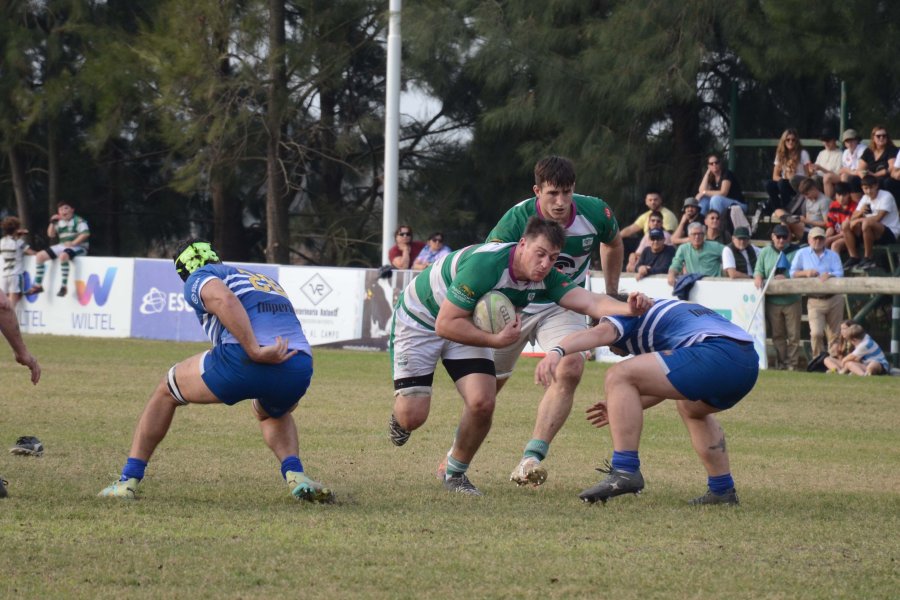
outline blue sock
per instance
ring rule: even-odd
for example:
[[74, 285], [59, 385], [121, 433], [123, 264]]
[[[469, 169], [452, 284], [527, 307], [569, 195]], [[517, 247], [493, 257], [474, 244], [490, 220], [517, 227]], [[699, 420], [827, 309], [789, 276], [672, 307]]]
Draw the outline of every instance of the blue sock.
[[524, 457], [533, 457], [540, 461], [543, 461], [548, 453], [549, 449], [549, 443], [539, 439], [532, 439], [527, 444], [524, 451]]
[[731, 473], [726, 473], [728, 474], [717, 476], [708, 476], [708, 485], [709, 489], [713, 494], [722, 495], [734, 488], [734, 483]]
[[461, 462], [448, 455], [447, 460], [447, 468], [446, 472], [448, 477], [453, 476], [458, 476], [466, 472], [469, 466], [469, 464]]
[[126, 481], [127, 479], [134, 478], [141, 480], [144, 476], [145, 470], [147, 466], [147, 462], [135, 458], [129, 457], [126, 462], [123, 468], [121, 478], [120, 476], [120, 481]]
[[640, 465], [640, 461], [638, 451], [614, 451], [611, 464], [612, 468], [618, 470], [630, 473], [638, 472]]
[[303, 466], [298, 456], [292, 455], [284, 459], [281, 464], [281, 471], [282, 475], [286, 480], [286, 474], [288, 471], [303, 472], [304, 470]]

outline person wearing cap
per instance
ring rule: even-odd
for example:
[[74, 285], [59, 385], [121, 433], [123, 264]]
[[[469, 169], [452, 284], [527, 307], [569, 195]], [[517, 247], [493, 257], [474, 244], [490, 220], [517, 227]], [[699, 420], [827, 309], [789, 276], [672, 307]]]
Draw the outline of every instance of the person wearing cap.
[[[812, 356], [815, 357], [825, 351], [838, 336], [844, 310], [844, 294], [808, 294], [807, 306], [812, 350]], [[808, 234], [809, 246], [799, 249], [791, 263], [790, 278], [815, 278], [821, 281], [834, 277], [843, 277], [844, 272], [839, 255], [825, 247], [825, 230], [819, 227], [813, 227]], [[829, 340], [826, 346], [825, 337]]]
[[629, 254], [628, 261], [626, 268], [626, 272], [632, 273], [636, 272], [637, 265], [640, 257], [644, 250], [650, 247], [651, 239], [648, 232], [658, 229], [663, 231], [664, 237], [664, 241], [666, 245], [673, 246], [671, 242], [671, 234], [663, 229], [663, 218], [662, 213], [658, 211], [654, 211], [648, 220], [650, 225], [650, 229], [642, 238], [634, 253]]
[[[862, 180], [861, 185], [864, 195], [843, 231], [844, 241], [850, 258], [845, 262], [844, 268], [856, 267], [866, 271], [876, 266], [874, 259], [874, 245], [894, 244], [900, 236], [900, 216], [895, 198], [889, 192], [879, 189], [879, 179], [872, 175], [866, 175]], [[865, 256], [860, 260], [858, 246], [861, 237]]]
[[734, 230], [731, 243], [723, 248], [722, 255], [722, 270], [730, 279], [748, 279], [753, 277], [758, 259], [759, 249], [750, 243], [750, 233], [748, 228], [740, 227]]
[[862, 196], [861, 181], [861, 177], [859, 169], [859, 161], [866, 148], [860, 142], [860, 138], [856, 130], [851, 128], [844, 131], [841, 138], [844, 148], [841, 161], [841, 168], [839, 172], [841, 181], [849, 183], [851, 187], [851, 195], [855, 202], [859, 202]]
[[[169, 430], [177, 408], [191, 404], [235, 404], [249, 398], [264, 440], [281, 464], [281, 473], [294, 497], [304, 501], [330, 503], [335, 498], [330, 490], [307, 476], [299, 457], [297, 428], [291, 413], [307, 391], [313, 372], [312, 352], [295, 310], [282, 287], [269, 276], [224, 265], [209, 242], [195, 239], [182, 244], [174, 256], [175, 270], [184, 282], [184, 300], [194, 311], [213, 345], [212, 349], [192, 356], [171, 367], [150, 396], [133, 435], [131, 448], [120, 479], [100, 491], [99, 497], [134, 500], [150, 458]], [[234, 488], [236, 479], [228, 476], [224, 485]]]
[[819, 152], [813, 165], [814, 173], [816, 177], [821, 179], [825, 194], [829, 197], [833, 197], [833, 185], [840, 181], [840, 174], [842, 155], [842, 151], [838, 148], [836, 135], [829, 129], [824, 129], [818, 138], [823, 142], [824, 148]]
[[688, 236], [691, 241], [678, 247], [668, 272], [668, 284], [674, 287], [678, 276], [685, 274], [697, 274], [706, 276], [717, 277], [721, 276], [722, 252], [725, 246], [717, 242], [705, 240], [705, 226], [701, 223], [695, 222], [688, 225]]
[[685, 244], [690, 241], [687, 231], [688, 226], [692, 223], [703, 223], [703, 216], [700, 211], [700, 202], [694, 197], [688, 197], [684, 199], [683, 208], [683, 213], [679, 223], [672, 236], [671, 242], [675, 245]]
[[650, 229], [649, 236], [649, 246], [643, 250], [637, 261], [635, 271], [635, 278], [639, 280], [647, 276], [663, 274], [667, 273], [674, 257], [676, 251], [674, 247], [666, 242], [667, 232], [660, 228]]
[[[800, 353], [800, 344], [802, 313], [801, 295], [767, 295], [765, 299], [765, 314], [776, 355], [775, 368], [782, 370], [797, 370]], [[763, 290], [768, 279], [788, 279], [791, 262], [799, 247], [791, 242], [791, 234], [784, 224], [774, 226], [771, 236], [771, 244], [761, 249], [754, 271], [754, 282], [757, 289]]]

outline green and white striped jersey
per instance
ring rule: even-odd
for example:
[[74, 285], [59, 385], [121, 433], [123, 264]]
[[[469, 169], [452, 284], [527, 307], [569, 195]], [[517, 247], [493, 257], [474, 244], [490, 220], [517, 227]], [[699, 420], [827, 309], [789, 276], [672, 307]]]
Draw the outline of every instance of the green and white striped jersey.
[[[66, 220], [59, 219], [56, 223], [56, 229], [59, 239], [59, 243], [64, 244], [73, 240], [83, 233], [89, 233], [89, 227], [87, 221], [77, 215], [73, 215], [72, 219]], [[87, 250], [89, 246], [89, 238], [79, 245]]]
[[558, 302], [564, 295], [576, 287], [570, 278], [555, 269], [551, 269], [547, 277], [542, 282], [520, 281], [513, 276], [512, 265], [517, 243], [488, 243], [469, 246], [451, 253], [429, 266], [407, 285], [400, 299], [401, 308], [421, 325], [433, 331], [437, 314], [444, 299], [467, 311], [473, 311], [476, 303], [484, 294], [492, 290], [501, 291], [517, 307], [524, 307], [535, 301], [550, 303]]

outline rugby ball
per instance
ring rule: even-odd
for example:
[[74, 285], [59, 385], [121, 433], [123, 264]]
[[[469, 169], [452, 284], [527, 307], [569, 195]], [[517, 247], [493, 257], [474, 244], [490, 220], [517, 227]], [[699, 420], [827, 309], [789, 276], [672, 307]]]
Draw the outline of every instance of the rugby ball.
[[505, 294], [495, 290], [487, 293], [478, 300], [473, 311], [472, 319], [476, 327], [486, 332], [493, 333], [498, 333], [509, 323], [515, 320], [515, 307]]

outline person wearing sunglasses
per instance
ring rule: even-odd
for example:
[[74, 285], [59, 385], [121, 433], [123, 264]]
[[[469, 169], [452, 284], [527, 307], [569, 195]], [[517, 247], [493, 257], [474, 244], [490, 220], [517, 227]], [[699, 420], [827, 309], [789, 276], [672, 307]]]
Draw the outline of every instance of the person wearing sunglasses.
[[434, 232], [428, 237], [428, 242], [423, 248], [417, 256], [413, 264], [413, 270], [418, 271], [424, 270], [428, 266], [451, 252], [450, 247], [445, 244], [442, 232]]
[[[800, 343], [802, 312], [801, 295], [767, 295], [765, 301], [765, 312], [770, 334], [776, 352], [775, 369], [784, 370], [797, 370], [800, 353]], [[791, 233], [785, 225], [779, 224], [774, 227], [771, 236], [771, 244], [760, 251], [754, 270], [754, 281], [756, 288], [762, 290], [770, 276], [774, 279], [785, 279], [789, 277], [790, 264], [800, 246], [791, 243]]]
[[872, 129], [869, 144], [860, 157], [859, 168], [862, 178], [867, 174], [876, 177], [879, 181], [880, 187], [896, 196], [897, 192], [891, 182], [890, 176], [892, 169], [896, 164], [898, 149], [891, 139], [885, 127], [879, 125]]
[[803, 149], [802, 143], [796, 130], [788, 129], [782, 133], [776, 150], [772, 178], [765, 186], [770, 199], [768, 209], [770, 213], [779, 208], [786, 208], [797, 194], [793, 184], [794, 180], [799, 181], [813, 174], [812, 165], [807, 151]]
[[700, 202], [701, 212], [705, 215], [711, 209], [716, 211], [721, 215], [728, 215], [732, 206], [739, 206], [743, 212], [747, 211], [747, 204], [745, 203], [741, 187], [734, 173], [725, 167], [717, 154], [710, 154], [706, 161], [706, 171], [700, 183], [696, 198]]
[[424, 242], [413, 240], [413, 231], [411, 227], [407, 225], [400, 225], [395, 232], [395, 245], [389, 249], [388, 257], [392, 267], [396, 269], [411, 269], [415, 259], [425, 246]]

